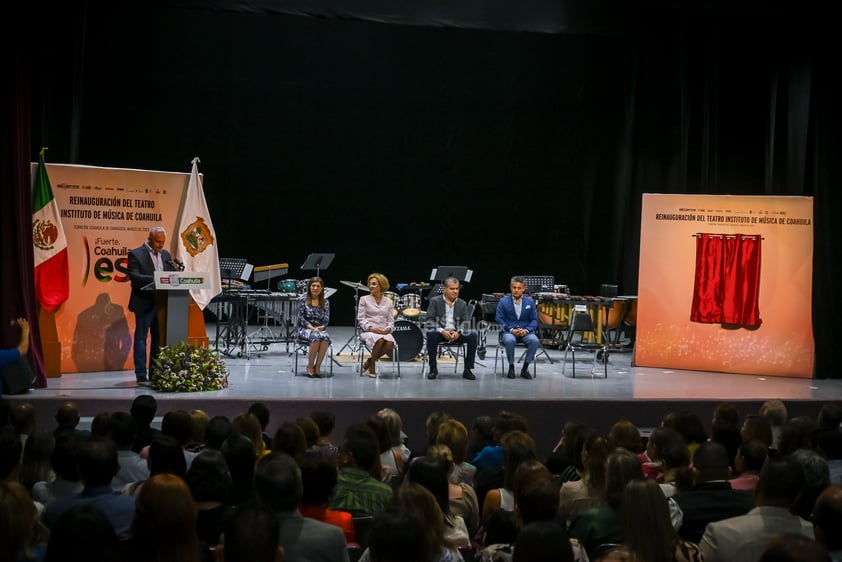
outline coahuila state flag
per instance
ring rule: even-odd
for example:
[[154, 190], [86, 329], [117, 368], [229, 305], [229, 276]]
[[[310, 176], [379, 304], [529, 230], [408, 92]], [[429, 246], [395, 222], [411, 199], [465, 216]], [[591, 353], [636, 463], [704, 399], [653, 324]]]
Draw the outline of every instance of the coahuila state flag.
[[192, 298], [201, 309], [205, 309], [213, 297], [222, 292], [220, 270], [215, 231], [209, 214], [197, 165], [199, 160], [197, 156], [192, 162], [192, 169], [181, 217], [178, 223], [179, 240], [176, 255], [185, 265], [186, 271], [207, 272], [210, 289], [195, 289], [190, 291]]
[[32, 237], [34, 253], [34, 275], [36, 298], [45, 310], [53, 312], [69, 298], [69, 276], [67, 242], [61, 222], [59, 210], [51, 188], [44, 161], [44, 151], [42, 148], [39, 158], [33, 195]]

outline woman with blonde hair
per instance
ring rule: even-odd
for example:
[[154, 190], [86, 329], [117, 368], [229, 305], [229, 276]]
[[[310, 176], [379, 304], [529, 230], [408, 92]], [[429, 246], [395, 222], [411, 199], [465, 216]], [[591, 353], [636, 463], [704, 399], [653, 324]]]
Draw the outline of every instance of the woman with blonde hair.
[[[450, 477], [448, 487], [449, 505], [451, 512], [462, 517], [469, 532], [473, 536], [479, 525], [479, 507], [477, 495], [472, 486], [464, 482], [455, 483]], [[441, 444], [430, 445], [427, 451], [427, 456], [444, 459], [449, 463], [451, 476], [456, 467], [451, 451], [447, 445]]]
[[393, 408], [383, 408], [377, 412], [376, 417], [382, 420], [386, 437], [387, 438], [391, 449], [381, 454], [381, 464], [385, 467], [389, 468], [391, 476], [400, 475], [404, 473], [411, 453], [410, 449], [405, 446], [402, 436], [402, 421], [400, 416]]
[[321, 365], [328, 351], [331, 342], [329, 334], [325, 331], [330, 319], [330, 306], [324, 295], [324, 280], [317, 276], [309, 279], [307, 292], [300, 300], [298, 305], [297, 324], [297, 334], [300, 341], [309, 343], [307, 376], [313, 378], [321, 377]]
[[135, 562], [200, 562], [200, 552], [196, 529], [197, 509], [189, 488], [181, 478], [172, 474], [162, 473], [151, 477], [142, 487], [136, 497], [135, 515], [131, 531], [131, 551]]
[[395, 348], [396, 340], [392, 334], [394, 327], [394, 307], [392, 301], [383, 294], [390, 288], [388, 279], [382, 274], [378, 273], [371, 273], [366, 280], [370, 294], [361, 297], [358, 303], [357, 322], [360, 332], [359, 336], [367, 348], [371, 351], [370, 356], [363, 365], [363, 371], [367, 373], [369, 377], [376, 378], [376, 361], [381, 357], [390, 353]]
[[444, 445], [449, 448], [453, 457], [454, 467], [450, 475], [451, 481], [455, 483], [461, 482], [472, 485], [476, 474], [476, 467], [465, 460], [466, 456], [468, 440], [468, 432], [466, 427], [463, 423], [456, 419], [451, 418], [442, 422], [438, 427], [435, 443]]

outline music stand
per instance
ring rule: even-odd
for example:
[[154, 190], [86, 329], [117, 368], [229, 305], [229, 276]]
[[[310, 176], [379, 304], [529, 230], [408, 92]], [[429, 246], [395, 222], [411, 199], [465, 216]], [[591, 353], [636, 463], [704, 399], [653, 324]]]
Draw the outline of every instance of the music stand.
[[231, 258], [219, 258], [220, 270], [220, 277], [224, 279], [230, 279], [247, 281], [251, 274], [253, 266], [247, 263], [247, 259]]
[[452, 277], [458, 279], [461, 285], [466, 282], [470, 282], [472, 277], [473, 271], [465, 266], [439, 266], [431, 270], [430, 281], [436, 281], [426, 298], [427, 302], [437, 295], [442, 293], [441, 288], [441, 282], [448, 278]]
[[320, 269], [327, 269], [336, 255], [333, 253], [313, 253], [308, 256], [300, 269], [305, 270], [316, 270], [316, 276], [320, 276]]

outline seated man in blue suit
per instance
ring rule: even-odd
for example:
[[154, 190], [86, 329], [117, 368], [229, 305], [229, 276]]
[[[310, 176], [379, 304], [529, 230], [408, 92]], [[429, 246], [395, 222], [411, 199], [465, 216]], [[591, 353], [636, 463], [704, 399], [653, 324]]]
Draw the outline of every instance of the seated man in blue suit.
[[496, 321], [501, 330], [501, 339], [506, 352], [509, 366], [507, 377], [511, 379], [515, 379], [514, 350], [516, 343], [523, 343], [527, 346], [527, 350], [520, 374], [522, 378], [529, 379], [533, 378], [529, 371], [529, 364], [533, 361], [540, 342], [535, 332], [538, 325], [538, 315], [535, 301], [531, 297], [523, 295], [525, 288], [525, 279], [516, 276], [511, 279], [510, 286], [511, 294], [500, 299], [496, 312]]

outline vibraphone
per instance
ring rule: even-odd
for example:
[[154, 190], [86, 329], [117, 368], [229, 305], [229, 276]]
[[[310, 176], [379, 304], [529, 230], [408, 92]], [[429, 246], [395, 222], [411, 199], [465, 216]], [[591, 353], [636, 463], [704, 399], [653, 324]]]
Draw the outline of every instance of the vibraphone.
[[[230, 357], [249, 357], [252, 352], [267, 351], [269, 345], [275, 343], [285, 343], [289, 353], [289, 343], [294, 341], [298, 308], [299, 293], [272, 292], [267, 290], [225, 290], [211, 301], [216, 306], [217, 330], [215, 345], [217, 350]], [[252, 308], [257, 309], [258, 321], [263, 323], [256, 331], [248, 334], [249, 315]]]

